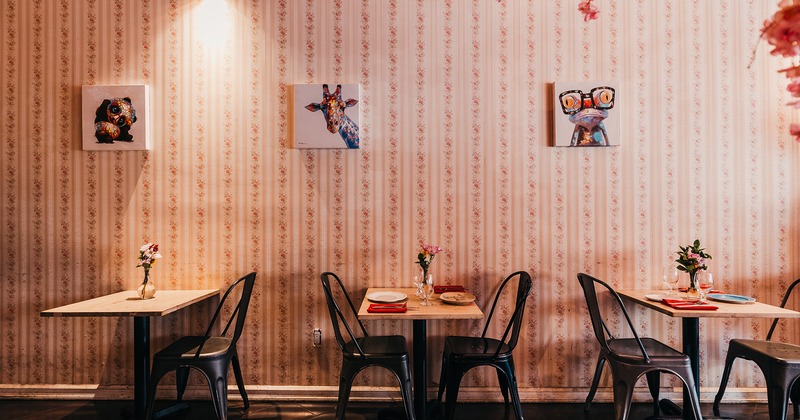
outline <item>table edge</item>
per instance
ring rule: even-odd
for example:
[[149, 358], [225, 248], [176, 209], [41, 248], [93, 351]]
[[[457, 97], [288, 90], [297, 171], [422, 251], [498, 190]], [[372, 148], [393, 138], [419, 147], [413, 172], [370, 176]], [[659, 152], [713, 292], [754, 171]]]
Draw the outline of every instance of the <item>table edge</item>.
[[164, 316], [203, 300], [219, 295], [220, 289], [182, 289], [178, 290], [161, 290], [164, 291], [181, 291], [204, 292], [188, 301], [162, 311], [157, 310], [142, 312], [131, 312], [127, 311], [109, 312], [77, 313], [57, 311], [61, 308], [77, 303], [99, 298], [112, 296], [118, 294], [127, 294], [132, 291], [128, 290], [117, 292], [60, 306], [40, 311], [39, 317], [89, 317], [93, 316], [98, 317], [141, 317]]
[[[800, 318], [800, 312], [787, 308], [783, 308], [762, 302], [756, 302], [754, 303], [763, 306], [768, 306], [772, 310], [776, 310], [781, 313], [758, 314], [748, 313], [744, 315], [738, 316], [729, 312], [720, 312], [713, 310], [680, 310], [667, 307], [659, 303], [648, 300], [635, 295], [641, 293], [657, 293], [654, 291], [648, 290], [626, 289], [616, 290], [622, 299], [626, 300], [674, 318], [776, 318]], [[714, 305], [722, 305], [726, 307], [730, 305], [737, 307], [746, 304], [739, 304], [719, 302], [713, 302]]]

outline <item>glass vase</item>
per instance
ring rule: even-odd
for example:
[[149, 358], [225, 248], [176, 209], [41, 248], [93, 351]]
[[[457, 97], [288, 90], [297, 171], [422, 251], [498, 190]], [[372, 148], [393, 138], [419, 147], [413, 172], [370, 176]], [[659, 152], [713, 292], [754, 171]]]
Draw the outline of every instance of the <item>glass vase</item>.
[[149, 272], [145, 270], [145, 276], [143, 281], [141, 285], [137, 289], [137, 295], [142, 299], [150, 299], [154, 298], [156, 290], [154, 283], [149, 276]]
[[431, 306], [430, 298], [431, 298], [434, 292], [433, 281], [433, 277], [431, 273], [427, 271], [423, 270], [420, 276], [421, 280], [420, 285], [420, 296], [422, 299], [421, 306]]
[[697, 272], [689, 272], [689, 284], [687, 288], [687, 298], [691, 300], [700, 300], [700, 293], [697, 276]]

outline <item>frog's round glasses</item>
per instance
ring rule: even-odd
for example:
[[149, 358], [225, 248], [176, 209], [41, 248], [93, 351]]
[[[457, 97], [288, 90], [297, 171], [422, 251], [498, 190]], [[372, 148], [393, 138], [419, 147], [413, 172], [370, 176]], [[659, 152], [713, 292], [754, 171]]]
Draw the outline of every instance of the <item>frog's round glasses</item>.
[[593, 108], [603, 110], [611, 109], [614, 105], [615, 89], [607, 86], [594, 87], [589, 93], [584, 93], [580, 90], [568, 90], [559, 94], [559, 100], [564, 114], [571, 115], [587, 108]]

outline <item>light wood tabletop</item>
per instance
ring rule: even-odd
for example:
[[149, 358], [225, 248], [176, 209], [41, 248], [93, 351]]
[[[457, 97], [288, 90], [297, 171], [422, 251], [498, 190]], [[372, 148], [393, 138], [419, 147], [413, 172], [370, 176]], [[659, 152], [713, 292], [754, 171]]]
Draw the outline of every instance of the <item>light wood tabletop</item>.
[[706, 303], [719, 307], [717, 310], [703, 310], [675, 309], [663, 303], [647, 299], [644, 295], [653, 294], [665, 295], [663, 290], [616, 290], [621, 297], [672, 317], [687, 318], [800, 318], [800, 312], [795, 311], [759, 302], [747, 303], [729, 303], [710, 300]]
[[454, 319], [483, 319], [484, 315], [482, 311], [475, 302], [465, 305], [454, 305], [445, 303], [439, 299], [439, 294], [434, 294], [430, 301], [432, 306], [421, 306], [422, 299], [415, 295], [416, 288], [369, 288], [365, 296], [375, 292], [389, 291], [405, 293], [408, 297], [406, 301], [408, 310], [404, 313], [371, 313], [367, 311], [370, 304], [375, 302], [370, 301], [365, 297], [363, 300], [358, 312], [358, 317], [362, 319], [384, 319], [407, 320], [431, 320]]
[[124, 316], [140, 317], [145, 316], [163, 316], [200, 301], [219, 294], [219, 289], [208, 289], [206, 290], [158, 290], [154, 298], [143, 300], [138, 297], [136, 291], [125, 291], [99, 297], [62, 306], [42, 311], [40, 315], [44, 317]]

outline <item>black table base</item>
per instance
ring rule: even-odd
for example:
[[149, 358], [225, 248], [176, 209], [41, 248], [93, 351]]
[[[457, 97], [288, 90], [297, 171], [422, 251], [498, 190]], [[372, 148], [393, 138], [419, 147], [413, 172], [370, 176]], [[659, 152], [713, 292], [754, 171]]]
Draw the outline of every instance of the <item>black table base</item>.
[[427, 399], [427, 361], [426, 320], [413, 320], [413, 356], [414, 400], [415, 412], [417, 420], [425, 420], [427, 415], [426, 405]]

